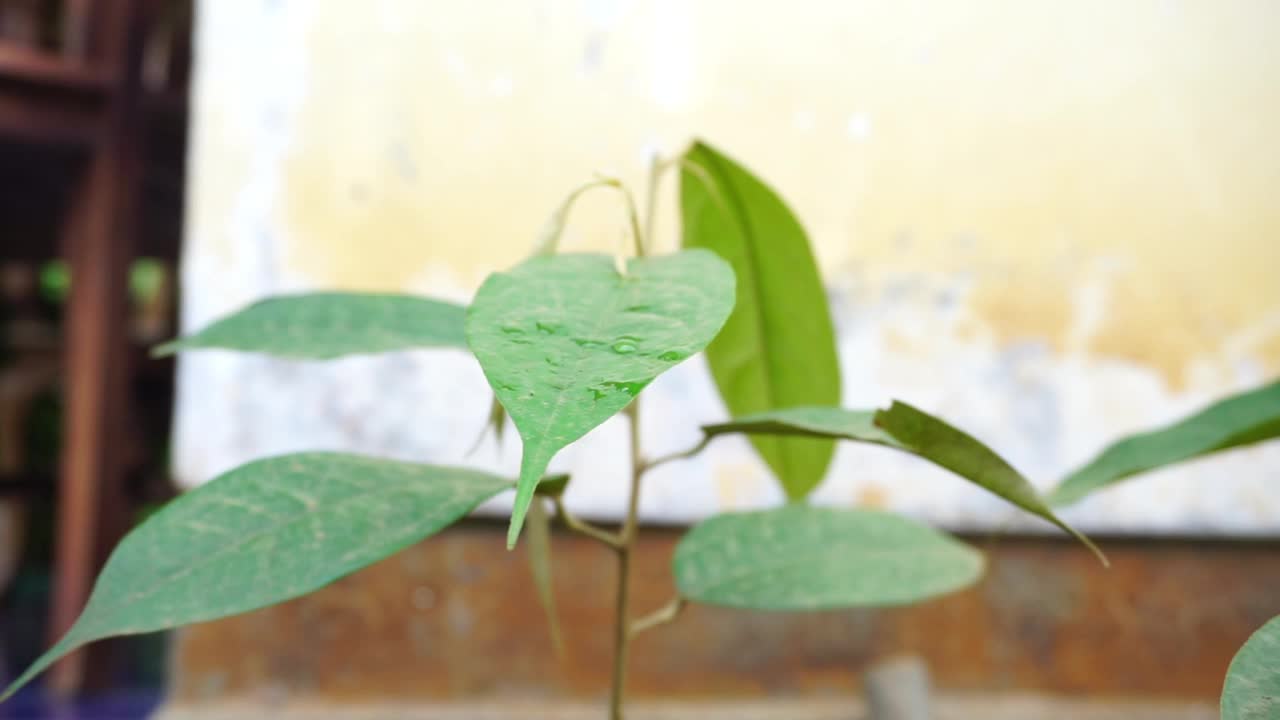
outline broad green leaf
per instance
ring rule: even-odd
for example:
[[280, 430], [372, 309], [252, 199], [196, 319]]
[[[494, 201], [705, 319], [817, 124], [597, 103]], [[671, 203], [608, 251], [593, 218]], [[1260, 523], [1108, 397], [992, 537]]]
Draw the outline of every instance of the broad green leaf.
[[1065, 505], [1078, 501], [1093, 492], [1136, 474], [1232, 448], [1280, 437], [1280, 380], [1265, 386], [1229, 397], [1167, 427], [1127, 437], [1111, 445], [1093, 460], [1067, 477], [1048, 497], [1053, 505]]
[[539, 600], [545, 614], [553, 646], [557, 655], [564, 658], [564, 646], [556, 609], [551, 561], [551, 540], [550, 517], [545, 506], [546, 501], [536, 497], [529, 507], [527, 522], [529, 541], [526, 547], [529, 556], [531, 573]]
[[[839, 404], [841, 395], [839, 367], [830, 313], [822, 281], [803, 228], [779, 195], [741, 166], [706, 144], [697, 143], [685, 154], [681, 180], [681, 201], [684, 247], [712, 249], [729, 262], [738, 278], [738, 303], [723, 331], [705, 351], [709, 367], [725, 404], [733, 416], [797, 406]], [[826, 439], [755, 436], [750, 439], [792, 500], [804, 497], [821, 482], [833, 456], [834, 444]]]
[[1233, 659], [1228, 670], [1221, 699], [1221, 720], [1275, 720], [1280, 717], [1280, 615], [1268, 622], [1248, 639]]
[[473, 470], [416, 464], [340, 453], [311, 452], [274, 457], [245, 464], [170, 502], [129, 534], [114, 551], [98, 579], [83, 613], [68, 633], [7, 689], [2, 700], [66, 653], [91, 641], [111, 636], [143, 633], [229, 616], [301, 596], [417, 542], [461, 518], [486, 499], [511, 486], [509, 480]]
[[159, 356], [195, 349], [221, 349], [259, 353], [294, 359], [322, 360], [355, 354], [370, 354], [418, 348], [444, 347], [466, 348], [463, 327], [465, 308], [453, 303], [408, 295], [330, 292], [320, 292], [267, 298], [214, 322], [199, 332], [158, 347], [155, 352]]
[[1105, 566], [1109, 564], [1105, 556], [1089, 539], [1056, 516], [1028, 480], [987, 446], [971, 436], [935, 417], [896, 400], [889, 409], [876, 411], [874, 421], [901, 447], [973, 482], [1026, 511], [1044, 519], [1077, 538], [1091, 550]]
[[479, 289], [466, 317], [466, 337], [497, 397], [505, 407], [524, 443], [518, 488], [508, 535], [508, 547], [514, 547], [536, 485], [556, 453], [627, 406], [655, 377], [704, 348], [720, 330], [734, 303], [734, 276], [728, 265], [710, 252], [697, 250], [627, 261], [625, 277], [619, 273], [612, 256], [579, 254], [534, 257], [506, 272], [491, 274]]
[[774, 510], [719, 515], [699, 523], [678, 544], [672, 566], [678, 592], [689, 600], [715, 605], [770, 610], [808, 610], [909, 604], [959, 590], [978, 580], [985, 564], [980, 553], [937, 530], [895, 514], [868, 510], [839, 509], [793, 504]]

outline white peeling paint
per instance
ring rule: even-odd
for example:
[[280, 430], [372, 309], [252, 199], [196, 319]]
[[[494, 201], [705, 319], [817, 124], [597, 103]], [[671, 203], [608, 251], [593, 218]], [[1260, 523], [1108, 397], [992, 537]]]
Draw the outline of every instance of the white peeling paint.
[[[1125, 278], [1143, 270], [1121, 256], [1100, 252], [1072, 275], [1067, 330], [1058, 350], [1042, 339], [1005, 341], [970, 308], [975, 289], [991, 277], [887, 267], [868, 268], [856, 260], [827, 270], [848, 407], [873, 407], [900, 397], [953, 421], [997, 448], [1040, 485], [1047, 486], [1121, 434], [1165, 423], [1222, 395], [1267, 381], [1259, 353], [1280, 334], [1280, 308], [1192, 356], [1185, 389], [1171, 389], [1157, 369], [1092, 352]], [[489, 438], [469, 455], [485, 419], [489, 396], [481, 372], [467, 354], [442, 350], [307, 364], [207, 351], [179, 360], [174, 470], [188, 488], [255, 457], [305, 449], [349, 450], [414, 460], [471, 465], [511, 474], [518, 468], [519, 446], [513, 428], [501, 449]], [[193, 199], [213, 192], [206, 185], [231, 155], [248, 157], [243, 183], [230, 193], [225, 217], [205, 218], [186, 230], [182, 325], [189, 330], [267, 295], [324, 287], [324, 283], [289, 265], [290, 251], [311, 246], [279, 218], [287, 181], [282, 166], [296, 147], [299, 106], [325, 79], [310, 77], [306, 32], [315, 4], [295, 2], [200, 3], [191, 187]], [[1280, 442], [1177, 467], [1097, 496], [1067, 513], [1087, 531], [1280, 535], [1280, 499], [1273, 486], [1280, 469]], [[954, 527], [994, 529], [1034, 525], [991, 497], [940, 470], [884, 449], [843, 445], [816, 500], [836, 505], [872, 502]], [[687, 522], [721, 510], [769, 506], [782, 501], [781, 493], [743, 438], [725, 438], [696, 459], [663, 467], [651, 475], [640, 502], [645, 518]], [[717, 86], [695, 52], [696, 5], [669, 0], [646, 7], [653, 26], [634, 52], [636, 104], [663, 117], [690, 112], [702, 101], [749, 108], [755, 98], [740, 88]], [[654, 454], [683, 449], [698, 437], [698, 425], [726, 417], [700, 357], [659, 378], [643, 396], [645, 450]], [[615, 418], [560, 454], [552, 468], [574, 473], [567, 501], [586, 516], [615, 518], [623, 505], [627, 462], [625, 425]], [[460, 87], [458, 101], [511, 96], [534, 81], [503, 55], [441, 43], [430, 55]], [[869, 109], [795, 107], [807, 98], [779, 107], [778, 118], [751, 118], [726, 133], [767, 120], [840, 141], [869, 140], [874, 122]], [[372, 144], [401, 180], [422, 178], [436, 193], [477, 168], [441, 168], [411, 150], [414, 117], [405, 116]], [[620, 155], [593, 158], [603, 162], [624, 158], [619, 174], [636, 175], [654, 149], [677, 150], [688, 133], [654, 126], [634, 135]], [[476, 284], [447, 266], [425, 266], [399, 289], [465, 301]], [[495, 117], [495, 103], [483, 102], [488, 130], [463, 126], [457, 143], [485, 147], [497, 133], [521, 131], [540, 142], [524, 119]], [[635, 5], [594, 1], [586, 10], [597, 33], [619, 33]], [[846, 226], [829, 218], [812, 223], [820, 253], [848, 241]], [[623, 77], [602, 60], [582, 93], [595, 102], [600, 83]], [[388, 0], [378, 6], [380, 22], [396, 22], [405, 6]], [[915, 252], [930, 237], [903, 231], [902, 253]], [[888, 138], [901, 124], [875, 115], [877, 138]], [[565, 244], [580, 248], [588, 241], [571, 228]], [[539, 176], [531, 173], [521, 180], [536, 192]], [[502, 512], [502, 499], [486, 505], [486, 512]], [[399, 67], [383, 56], [374, 69]], [[540, 218], [530, 219], [528, 237], [535, 236]], [[568, 69], [581, 61], [570, 49]], [[495, 268], [517, 258], [493, 258]], [[907, 47], [930, 47], [918, 38]]]

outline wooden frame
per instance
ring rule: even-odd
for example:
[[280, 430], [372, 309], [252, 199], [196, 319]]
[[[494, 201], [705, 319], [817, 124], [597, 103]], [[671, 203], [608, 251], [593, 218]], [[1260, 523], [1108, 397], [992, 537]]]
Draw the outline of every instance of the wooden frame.
[[[123, 432], [129, 424], [128, 270], [133, 250], [143, 145], [141, 138], [142, 90], [141, 69], [148, 19], [155, 15], [159, 0], [63, 0], [61, 48], [55, 53], [0, 40], [0, 136], [25, 142], [77, 147], [84, 152], [85, 162], [69, 189], [70, 207], [62, 225], [60, 254], [68, 259], [73, 281], [68, 311], [64, 355], [65, 391], [64, 445], [59, 474], [54, 592], [49, 628], [54, 640], [70, 627], [84, 605], [95, 573], [126, 526], [128, 509], [123, 496]], [[49, 680], [51, 689], [66, 694], [78, 689], [84, 679], [84, 656], [72, 656], [56, 666]], [[110, 663], [93, 663], [108, 670]]]

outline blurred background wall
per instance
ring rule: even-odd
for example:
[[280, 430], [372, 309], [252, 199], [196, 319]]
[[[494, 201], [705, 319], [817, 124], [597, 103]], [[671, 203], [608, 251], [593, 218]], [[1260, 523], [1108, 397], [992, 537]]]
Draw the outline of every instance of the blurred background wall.
[[[402, 0], [291, 2], [240, 1], [199, 3], [190, 185], [183, 274], [183, 324], [188, 330], [267, 294], [317, 288], [400, 290], [465, 300], [487, 273], [521, 260], [561, 197], [599, 170], [641, 186], [651, 153], [674, 154], [695, 134], [719, 146], [771, 181], [796, 210], [816, 244], [838, 327], [847, 406], [870, 406], [898, 396], [968, 427], [1044, 486], [1053, 483], [1113, 437], [1174, 418], [1224, 393], [1261, 383], [1280, 371], [1280, 144], [1280, 58], [1272, 45], [1280, 7], [1270, 2], [885, 3], [616, 0], [445, 3]], [[489, 396], [476, 364], [462, 355], [428, 353], [310, 365], [209, 353], [180, 359], [174, 457], [178, 480], [189, 487], [254, 456], [301, 448], [342, 448], [513, 470], [518, 440], [468, 453], [483, 423]], [[1272, 536], [1280, 529], [1280, 447], [1265, 445], [1175, 469], [1099, 496], [1072, 510], [1070, 519], [1093, 531]], [[1010, 517], [997, 501], [938, 471], [889, 452], [844, 445], [817, 497], [821, 502], [891, 507], [961, 528], [1005, 527]], [[698, 461], [665, 467], [646, 489], [641, 510], [652, 519], [686, 520], [718, 510], [773, 504], [781, 496], [745, 442], [724, 440]], [[655, 452], [683, 448], [699, 423], [725, 417], [699, 360], [662, 377], [646, 396], [645, 440]], [[562, 455], [558, 465], [578, 475], [568, 501], [587, 515], [610, 517], [622, 507], [624, 436], [610, 423]], [[588, 198], [574, 217], [566, 248], [612, 252], [624, 226], [610, 197]], [[674, 176], [663, 185], [659, 246], [678, 244]]]
[[[899, 396], [971, 429], [1046, 487], [1117, 435], [1157, 424], [1280, 373], [1280, 143], [1280, 57], [1268, 44], [1280, 14], [1275, 2], [969, 3], [631, 1], [217, 0], [191, 0], [0, 0], [0, 676], [27, 665], [78, 613], [94, 575], [121, 534], [174, 493], [234, 465], [257, 455], [306, 448], [343, 449], [514, 471], [518, 441], [475, 443], [490, 399], [473, 360], [444, 350], [309, 365], [205, 352], [172, 360], [147, 351], [176, 332], [175, 305], [188, 331], [266, 294], [325, 288], [404, 290], [466, 301], [486, 273], [519, 262], [564, 194], [599, 170], [641, 186], [648, 160], [702, 136], [770, 180], [793, 205], [813, 237], [838, 326], [846, 405], [867, 407]], [[1214, 717], [1225, 666], [1246, 636], [1275, 614], [1280, 593], [1280, 446], [1229, 452], [1103, 493], [1067, 513], [1104, 543], [1113, 565], [1105, 570], [1077, 542], [1024, 522], [968, 484], [889, 452], [844, 446], [817, 497], [821, 502], [895, 508], [948, 526], [988, 553], [989, 569], [979, 585], [921, 607], [793, 615], [692, 607], [679, 624], [636, 642], [631, 690], [638, 699], [801, 697], [850, 708], [862, 672], [879, 658], [905, 652], [925, 659], [942, 693], [976, 693], [968, 717], [993, 718], [992, 697], [1021, 693], [1166, 701], [1153, 717]], [[166, 682], [177, 708], [208, 700], [223, 717], [262, 716], [282, 703], [415, 701], [584, 701], [593, 716], [607, 683], [613, 556], [577, 535], [554, 533], [555, 582], [567, 653], [556, 655], [534, 595], [524, 546], [507, 553], [499, 518], [474, 519], [301, 600], [181, 631], [166, 670], [163, 635], [100, 643], [47, 677], [54, 690], [142, 688], [139, 708], [153, 706]], [[782, 499], [746, 444], [722, 439], [697, 461], [666, 466], [646, 485], [633, 605], [646, 611], [670, 599], [670, 554], [686, 520]], [[725, 417], [698, 358], [663, 376], [645, 395], [647, 451], [683, 450], [700, 423]], [[607, 423], [556, 461], [577, 475], [568, 503], [583, 514], [612, 519], [622, 505], [623, 428]], [[615, 252], [625, 231], [611, 198], [588, 196], [575, 213], [566, 249]], [[678, 246], [674, 177], [661, 186], [659, 250]], [[41, 690], [0, 712], [37, 717]], [[1014, 717], [1087, 717], [1077, 704], [1053, 714], [1009, 711]], [[1135, 705], [1119, 705], [1107, 717], [1136, 717]], [[192, 28], [197, 50], [188, 99]]]

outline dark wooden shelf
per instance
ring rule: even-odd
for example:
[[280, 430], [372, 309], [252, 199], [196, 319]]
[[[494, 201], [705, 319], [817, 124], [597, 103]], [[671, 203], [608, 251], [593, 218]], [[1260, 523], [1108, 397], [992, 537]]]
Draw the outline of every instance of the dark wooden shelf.
[[85, 62], [71, 59], [24, 45], [10, 42], [0, 38], [0, 81], [20, 83], [92, 94], [102, 94], [108, 92], [115, 80], [112, 73], [89, 65]]

